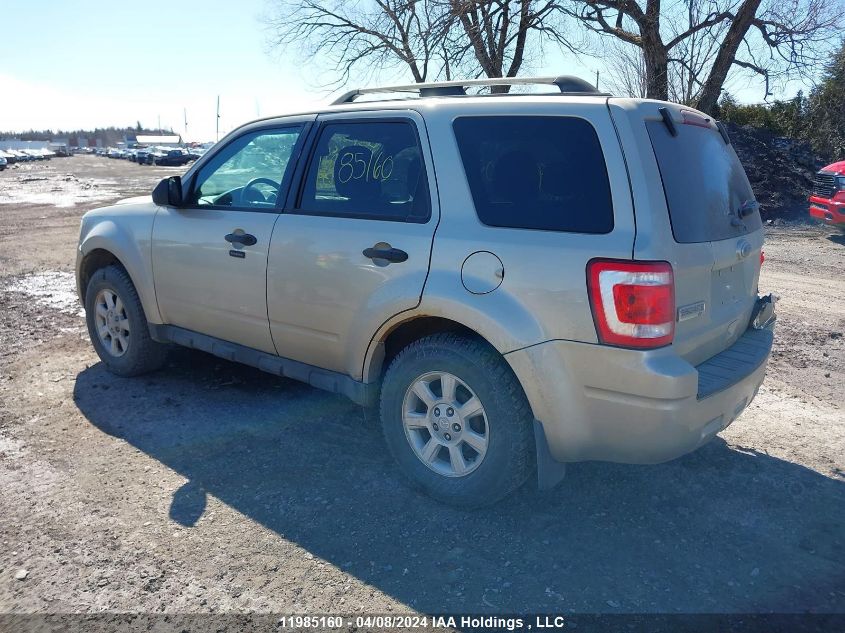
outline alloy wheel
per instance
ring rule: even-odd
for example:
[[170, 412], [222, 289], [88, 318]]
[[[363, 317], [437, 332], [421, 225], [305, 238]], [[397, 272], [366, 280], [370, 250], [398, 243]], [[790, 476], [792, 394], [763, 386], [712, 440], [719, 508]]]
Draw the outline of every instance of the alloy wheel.
[[407, 390], [403, 402], [402, 417], [405, 434], [415, 454], [427, 467], [444, 476], [451, 477], [463, 477], [477, 469], [485, 457], [489, 443], [490, 432], [483, 405], [477, 396], [467, 384], [453, 374], [438, 371], [424, 374], [413, 381]]
[[95, 322], [97, 335], [104, 349], [113, 357], [119, 357], [124, 355], [129, 347], [130, 335], [130, 321], [124, 303], [114, 290], [105, 288], [98, 292], [94, 302], [95, 310]]

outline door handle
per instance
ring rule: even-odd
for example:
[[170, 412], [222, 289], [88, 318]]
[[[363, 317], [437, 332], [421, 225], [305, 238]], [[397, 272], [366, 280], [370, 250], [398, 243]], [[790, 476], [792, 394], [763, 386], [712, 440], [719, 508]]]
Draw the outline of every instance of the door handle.
[[363, 250], [363, 255], [370, 259], [381, 259], [389, 262], [398, 263], [406, 261], [408, 258], [408, 253], [400, 249], [389, 247], [391, 248], [375, 248], [371, 247]]
[[250, 234], [240, 234], [230, 233], [225, 236], [225, 240], [230, 243], [237, 243], [241, 244], [245, 246], [251, 246], [256, 244], [257, 240], [255, 236]]

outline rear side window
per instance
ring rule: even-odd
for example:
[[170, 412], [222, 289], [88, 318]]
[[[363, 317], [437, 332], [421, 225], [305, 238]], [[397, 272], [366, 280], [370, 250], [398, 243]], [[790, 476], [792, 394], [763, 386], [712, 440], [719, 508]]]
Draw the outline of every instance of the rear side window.
[[719, 132], [709, 127], [689, 124], [675, 124], [677, 135], [673, 137], [662, 121], [647, 121], [646, 125], [657, 160], [669, 211], [674, 239], [680, 243], [698, 243], [733, 238], [762, 227], [759, 211], [754, 211], [739, 222], [738, 210], [745, 203], [754, 201], [754, 195], [742, 166], [731, 145], [726, 144]]
[[350, 122], [326, 123], [322, 129], [308, 168], [299, 208], [302, 213], [395, 221], [426, 222], [430, 216], [430, 205], [426, 176], [418, 138], [414, 126], [408, 121]]
[[600, 143], [593, 126], [581, 118], [557, 116], [489, 116], [485, 117], [463, 117], [455, 120], [454, 129], [463, 164], [478, 217], [482, 223], [489, 226], [583, 233], [609, 233], [613, 228], [613, 212], [608, 175]]

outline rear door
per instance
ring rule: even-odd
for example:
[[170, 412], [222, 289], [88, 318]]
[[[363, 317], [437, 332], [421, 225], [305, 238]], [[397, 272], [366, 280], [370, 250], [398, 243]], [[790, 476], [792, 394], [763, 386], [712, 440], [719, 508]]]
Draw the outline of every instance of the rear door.
[[[675, 345], [689, 361], [698, 363], [730, 346], [746, 330], [757, 295], [763, 233], [760, 215], [749, 181], [726, 133], [721, 132], [714, 120], [699, 113], [676, 105], [645, 103], [639, 118], [645, 129], [644, 138], [653, 155], [665, 203], [637, 209], [638, 233], [634, 256], [667, 259], [673, 263], [675, 277], [677, 314]], [[661, 222], [669, 224], [664, 243], [656, 243], [653, 237], [639, 233], [655, 229]], [[641, 215], [653, 215], [641, 223]]]
[[364, 112], [320, 116], [309, 155], [298, 171], [299, 189], [292, 192], [285, 210], [275, 226], [268, 259], [267, 298], [271, 333], [278, 355], [358, 377], [362, 370], [360, 360], [377, 328], [396, 313], [418, 306], [428, 272], [433, 236], [438, 218], [438, 207], [428, 185], [434, 178], [422, 117], [412, 111], [376, 113]]

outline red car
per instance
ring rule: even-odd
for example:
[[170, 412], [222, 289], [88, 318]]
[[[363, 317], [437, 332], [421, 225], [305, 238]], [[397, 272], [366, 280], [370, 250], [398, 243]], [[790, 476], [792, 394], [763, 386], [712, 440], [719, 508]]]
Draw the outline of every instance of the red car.
[[809, 198], [809, 212], [811, 216], [832, 225], [845, 225], [845, 161], [839, 161], [825, 167], [816, 174], [814, 178], [812, 192]]

